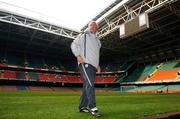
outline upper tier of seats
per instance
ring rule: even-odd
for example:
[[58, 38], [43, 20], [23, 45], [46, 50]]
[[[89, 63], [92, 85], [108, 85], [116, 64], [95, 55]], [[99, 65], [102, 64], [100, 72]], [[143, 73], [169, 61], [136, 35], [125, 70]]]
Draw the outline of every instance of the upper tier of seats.
[[70, 71], [77, 71], [77, 65], [76, 61], [61, 61], [60, 59], [44, 56], [35, 55], [29, 54], [25, 54], [14, 52], [8, 52], [4, 53], [0, 51], [0, 62], [1, 64], [5, 64], [19, 66], [28, 67], [39, 68], [52, 69], [56, 69]]
[[[73, 71], [77, 72], [78, 70], [77, 62], [75, 60], [67, 61], [62, 60], [59, 58], [55, 58], [44, 56], [34, 55], [30, 54], [26, 54], [14, 52], [5, 52], [5, 53], [0, 51], [0, 63], [3, 64], [3, 63], [5, 64], [18, 66], [29, 67], [37, 68], [52, 69], [57, 69], [65, 71]], [[127, 62], [125, 63], [108, 63], [110, 64], [104, 63], [100, 64], [102, 71], [107, 72], [113, 72], [121, 70], [121, 71], [124, 70], [129, 67], [132, 63]]]

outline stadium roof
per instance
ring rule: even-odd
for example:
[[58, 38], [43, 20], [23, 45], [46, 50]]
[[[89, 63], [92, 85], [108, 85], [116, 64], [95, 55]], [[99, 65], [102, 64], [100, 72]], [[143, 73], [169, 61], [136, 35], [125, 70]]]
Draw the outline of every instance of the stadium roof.
[[[53, 0], [53, 2], [50, 0], [26, 0], [26, 3], [22, 0], [1, 0], [0, 3], [0, 9], [6, 10], [12, 12], [14, 12], [23, 16], [25, 16], [29, 17], [33, 19], [37, 19], [41, 21], [48, 21], [48, 23], [52, 23], [61, 26], [77, 31], [81, 31], [79, 30], [84, 26], [95, 16], [99, 17], [100, 16], [117, 3], [117, 1], [123, 1], [121, 0], [94, 0], [78, 0], [74, 1], [70, 0], [65, 0], [61, 1], [57, 0]], [[97, 15], [97, 14], [101, 12], [101, 14]], [[104, 7], [105, 8], [105, 12], [104, 9]], [[111, 4], [110, 6], [108, 5]], [[106, 7], [109, 6], [108, 8]]]
[[[137, 0], [129, 0], [125, 3], [112, 11], [108, 13], [106, 11], [112, 7], [120, 5], [121, 1], [116, 0], [114, 5], [113, 2], [109, 7], [105, 9], [98, 15], [94, 17], [95, 20], [101, 18], [105, 13], [107, 16], [98, 22], [100, 29], [98, 33], [102, 36], [100, 40], [102, 44], [101, 57], [107, 57], [101, 59], [108, 59], [112, 60], [112, 56], [115, 59], [127, 61], [128, 59], [133, 60], [153, 60], [174, 57], [179, 54], [180, 50], [180, 35], [179, 31], [180, 25], [179, 13], [178, 0], [145, 0], [141, 1]], [[75, 36], [79, 33], [76, 31], [71, 32], [71, 30], [62, 28], [60, 31], [59, 28], [45, 23], [42, 23], [33, 19], [27, 19], [23, 16], [18, 16], [18, 14], [13, 15], [0, 10], [0, 51], [5, 52], [8, 50], [18, 51], [26, 53], [33, 53], [45, 55], [56, 56], [67, 59], [72, 59], [73, 55], [71, 54], [70, 45], [73, 39], [73, 35]], [[124, 39], [119, 38], [119, 25], [133, 19], [139, 15], [144, 12], [148, 13], [150, 24], [150, 28], [146, 30]], [[47, 30], [52, 30], [49, 32], [43, 32]], [[36, 25], [39, 29], [34, 28]], [[56, 34], [61, 32], [61, 35]], [[43, 30], [38, 30], [41, 28]]]

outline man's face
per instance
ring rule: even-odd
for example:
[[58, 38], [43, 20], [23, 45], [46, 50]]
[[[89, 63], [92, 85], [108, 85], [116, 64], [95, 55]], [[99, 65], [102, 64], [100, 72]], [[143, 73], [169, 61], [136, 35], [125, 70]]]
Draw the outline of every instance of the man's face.
[[97, 30], [97, 26], [96, 22], [90, 22], [89, 26], [89, 30], [90, 32], [95, 34]]

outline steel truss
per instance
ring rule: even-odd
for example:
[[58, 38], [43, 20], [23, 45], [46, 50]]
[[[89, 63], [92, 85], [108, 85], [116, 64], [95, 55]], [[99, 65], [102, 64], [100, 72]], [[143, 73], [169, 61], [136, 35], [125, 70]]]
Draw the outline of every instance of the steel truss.
[[[147, 13], [154, 11], [156, 9], [160, 8], [160, 7], [174, 2], [178, 0], [143, 0], [143, 1], [131, 7], [128, 7], [128, 3], [127, 6], [125, 3], [122, 7], [124, 12], [121, 13], [112, 19], [107, 17], [103, 19], [105, 21], [105, 25], [100, 28], [98, 32], [98, 36], [101, 38], [104, 37], [114, 31], [119, 28], [119, 25], [128, 21], [129, 21], [138, 16], [142, 13], [146, 12]], [[111, 13], [109, 17], [113, 14], [115, 14], [116, 13]], [[101, 22], [103, 22], [102, 20]]]
[[43, 22], [36, 20], [31, 19], [26, 17], [20, 16], [13, 13], [8, 12], [1, 10], [0, 11], [0, 21], [13, 24], [29, 28], [38, 30], [49, 33], [65, 37], [73, 39], [75, 39], [79, 33], [79, 32], [68, 29], [63, 27], [57, 26]]

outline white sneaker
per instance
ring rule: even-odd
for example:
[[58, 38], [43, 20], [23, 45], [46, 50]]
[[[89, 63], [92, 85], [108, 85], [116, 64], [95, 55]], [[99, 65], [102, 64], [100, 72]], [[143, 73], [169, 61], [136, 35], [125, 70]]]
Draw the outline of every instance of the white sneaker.
[[100, 117], [101, 116], [97, 108], [95, 107], [96, 108], [92, 108], [90, 111], [93, 116]]

